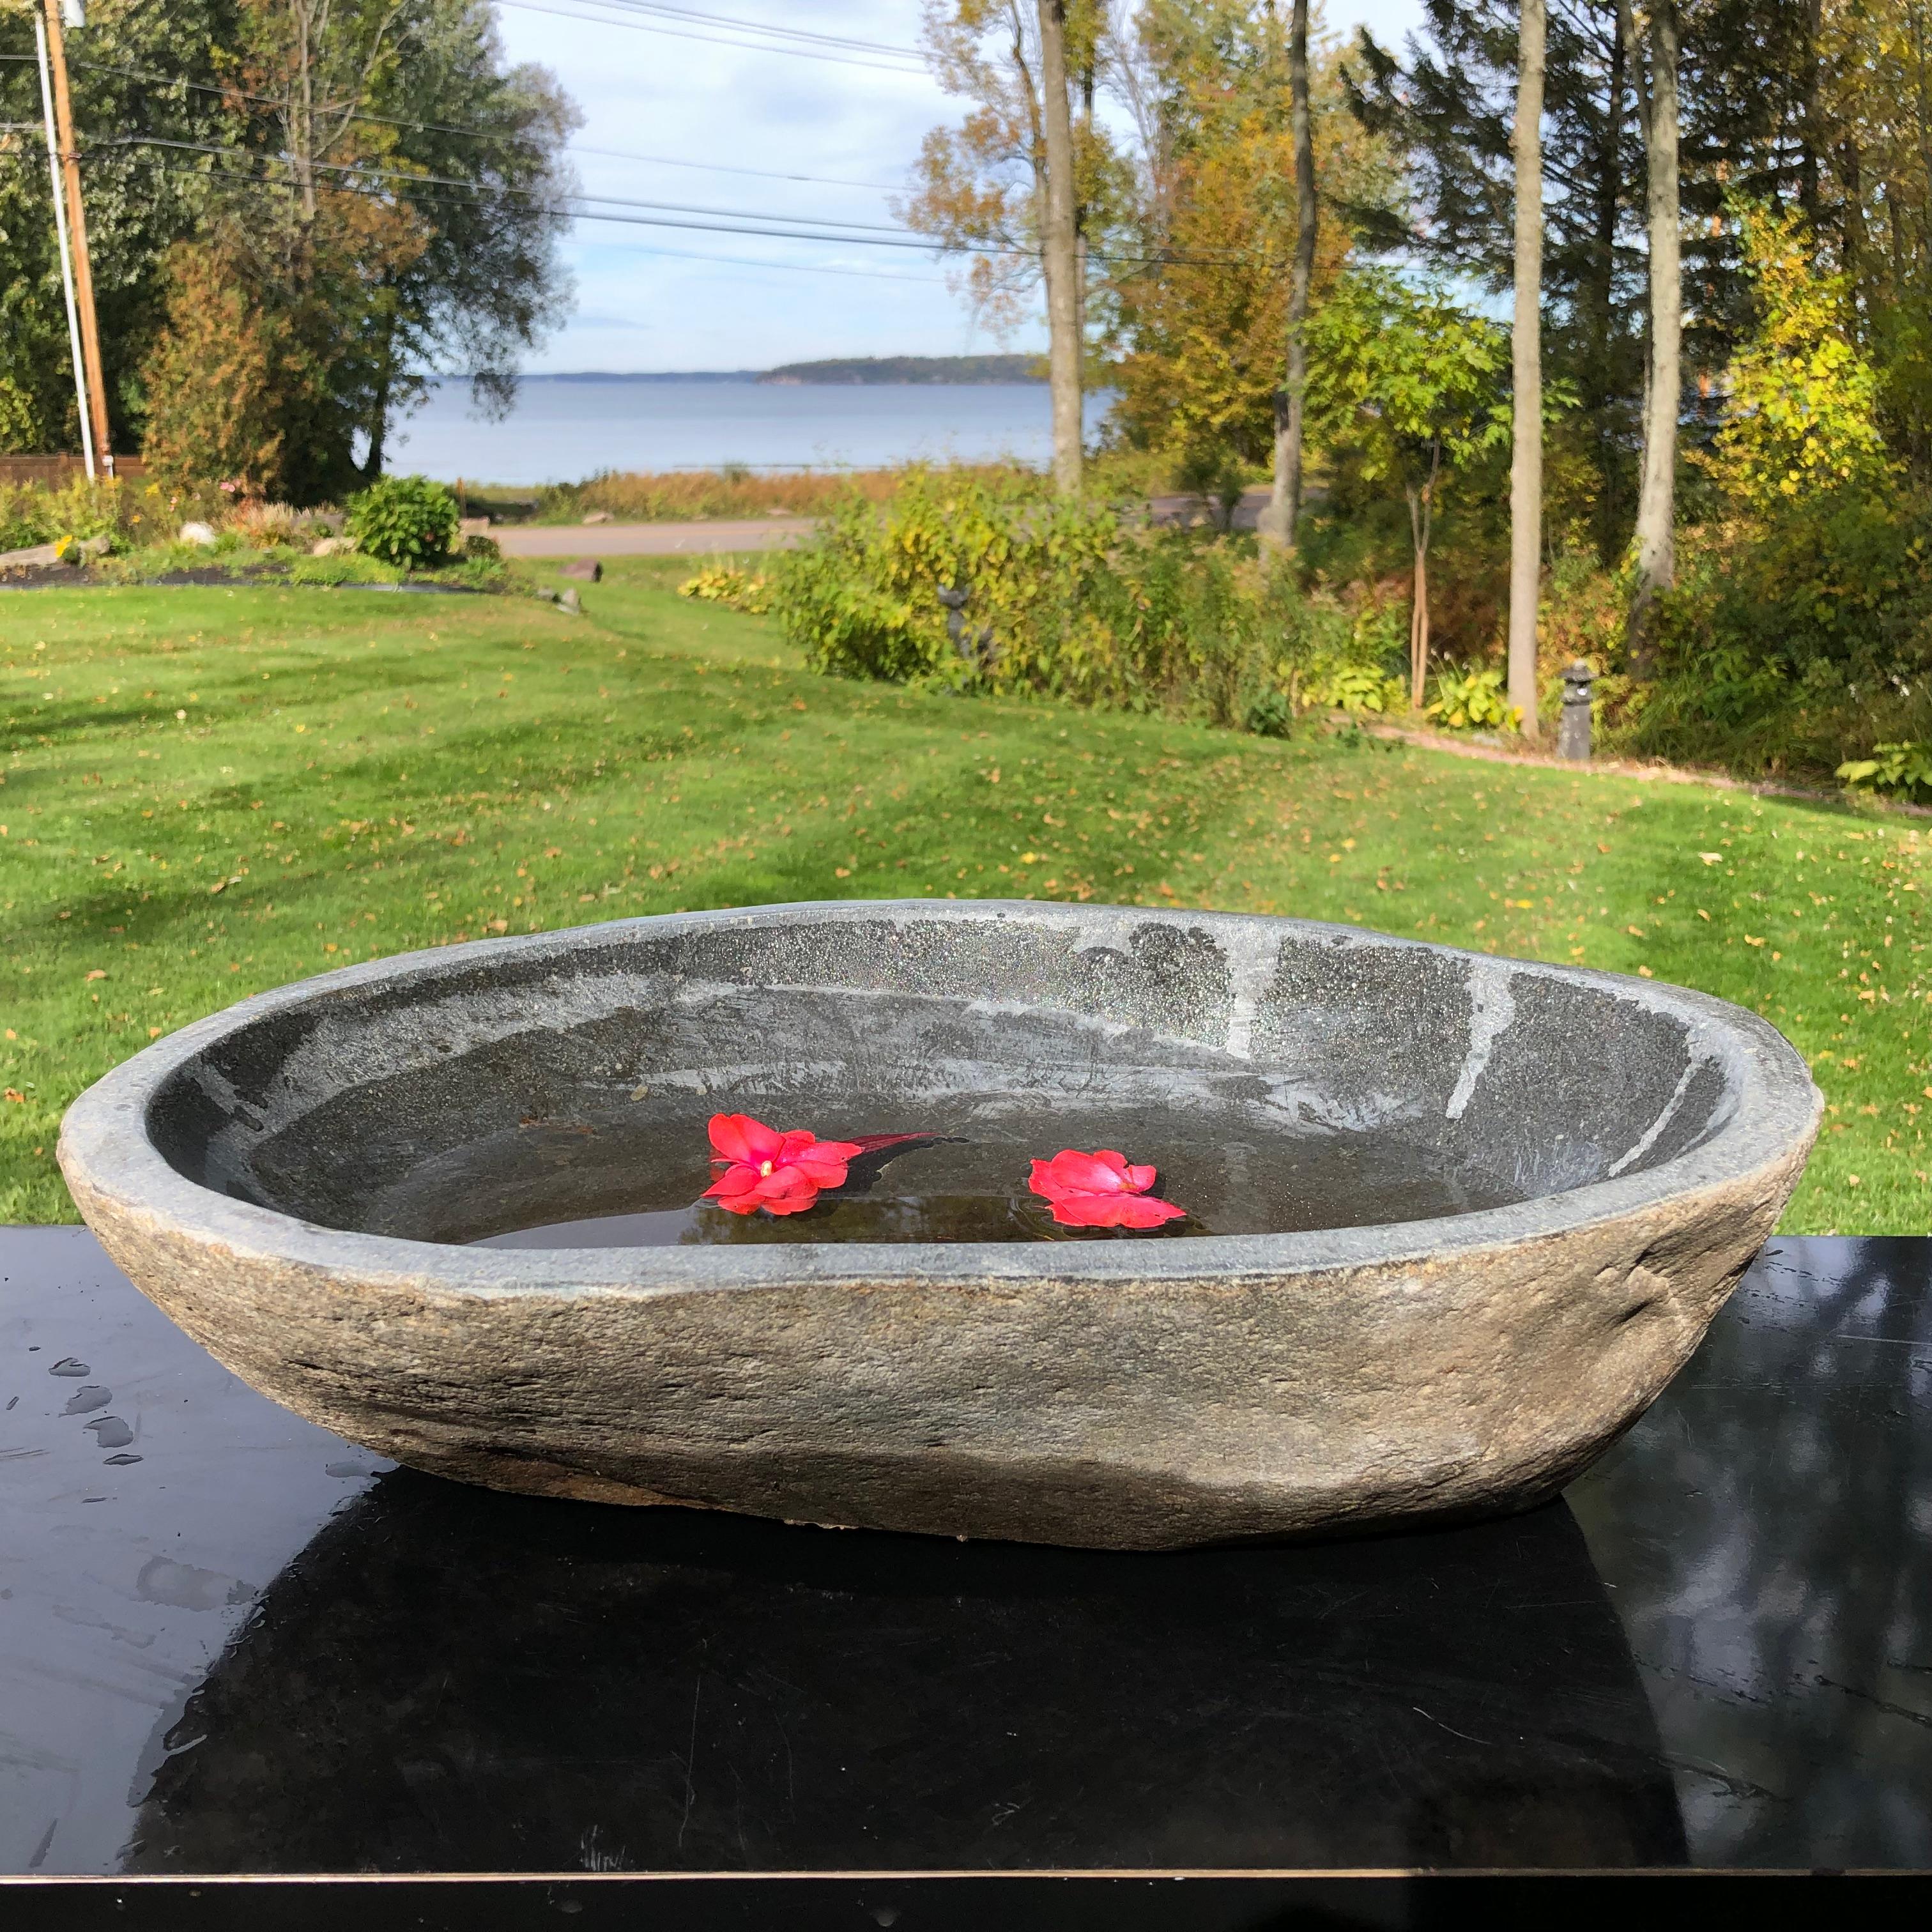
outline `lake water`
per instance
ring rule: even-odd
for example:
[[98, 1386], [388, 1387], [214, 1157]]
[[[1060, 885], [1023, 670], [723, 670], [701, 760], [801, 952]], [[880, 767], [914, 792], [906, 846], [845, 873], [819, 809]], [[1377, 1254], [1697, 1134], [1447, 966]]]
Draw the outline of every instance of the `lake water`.
[[[1051, 454], [1050, 403], [1046, 385], [789, 386], [752, 381], [527, 376], [512, 414], [500, 423], [480, 422], [470, 413], [467, 383], [445, 382], [401, 428], [387, 453], [387, 467], [443, 478], [525, 486], [580, 479], [602, 470], [660, 471], [744, 464], [753, 469], [885, 466], [916, 460], [990, 460], [1006, 457], [1043, 468]], [[1111, 398], [1100, 394], [1088, 398], [1085, 418], [1090, 436], [1104, 418]]]

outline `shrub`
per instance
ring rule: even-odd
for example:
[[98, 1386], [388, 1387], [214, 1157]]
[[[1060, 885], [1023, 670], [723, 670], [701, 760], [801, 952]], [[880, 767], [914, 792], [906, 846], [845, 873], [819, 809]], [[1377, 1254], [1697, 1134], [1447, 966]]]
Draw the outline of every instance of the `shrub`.
[[697, 600], [718, 603], [728, 608], [756, 615], [765, 614], [772, 608], [772, 586], [768, 577], [734, 566], [711, 565], [702, 568], [678, 586], [678, 595]]
[[[1379, 710], [1399, 703], [1388, 674], [1403, 652], [1402, 613], [1369, 596], [1346, 602], [1324, 590], [1305, 596], [1288, 570], [1265, 570], [1248, 542], [1190, 532], [1132, 529], [1111, 508], [1054, 497], [1036, 477], [991, 485], [952, 472], [917, 474], [883, 508], [852, 496], [839, 506], [812, 543], [779, 561], [772, 580], [773, 608], [788, 636], [815, 668], [834, 674], [1190, 713], [1226, 727], [1278, 736], [1310, 701]], [[955, 615], [940, 594], [964, 598]]]
[[1424, 707], [1424, 714], [1450, 730], [1514, 729], [1520, 721], [1520, 712], [1508, 702], [1503, 673], [1494, 668], [1464, 670], [1447, 666], [1436, 676], [1436, 700]]
[[[782, 560], [774, 578], [773, 610], [814, 668], [832, 674], [901, 681], [926, 677], [1006, 691], [1035, 690], [1094, 698], [1118, 695], [1127, 683], [1113, 626], [1126, 614], [1102, 582], [1120, 527], [1112, 512], [1050, 496], [1036, 478], [997, 488], [938, 472], [916, 472], [883, 510], [854, 494], [842, 501], [812, 543]], [[950, 642], [940, 588], [966, 591], [962, 621], [972, 649], [963, 653]]]
[[1281, 654], [1276, 668], [1300, 705], [1339, 709], [1349, 714], [1394, 712], [1408, 709], [1406, 614], [1400, 604], [1358, 590], [1344, 597], [1319, 584], [1312, 592], [1294, 602], [1282, 614]]
[[224, 527], [251, 548], [267, 548], [293, 545], [303, 527], [299, 514], [286, 503], [250, 500], [237, 503], [223, 520]]
[[117, 545], [166, 520], [158, 510], [159, 493], [115, 479], [76, 479], [53, 489], [37, 483], [0, 487], [0, 550], [26, 548], [69, 538], [77, 542], [104, 536]]
[[1801, 500], [1760, 520], [1686, 535], [1678, 589], [1664, 600], [1660, 614], [1660, 654], [1655, 681], [1634, 700], [1620, 730], [1633, 748], [1652, 754], [1752, 771], [1833, 770], [1848, 745], [1920, 738], [1932, 723], [1932, 508], [1905, 490], [1885, 496], [1853, 488]]
[[347, 531], [362, 550], [382, 561], [405, 568], [428, 567], [446, 560], [458, 536], [458, 509], [454, 495], [443, 485], [419, 476], [382, 477], [350, 500]]
[[1871, 757], [1841, 763], [1834, 773], [1851, 788], [1897, 792], [1908, 797], [1920, 792], [1932, 793], [1932, 743], [1906, 741], [1881, 743], [1874, 747]]

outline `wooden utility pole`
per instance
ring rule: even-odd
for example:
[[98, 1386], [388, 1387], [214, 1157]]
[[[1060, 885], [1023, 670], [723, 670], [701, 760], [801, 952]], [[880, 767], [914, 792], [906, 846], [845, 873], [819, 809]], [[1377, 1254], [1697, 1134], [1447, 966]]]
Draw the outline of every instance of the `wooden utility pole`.
[[73, 269], [86, 380], [86, 400], [94, 448], [103, 472], [110, 477], [115, 473], [110, 436], [94, 298], [63, 36], [60, 0], [44, 0], [44, 12], [52, 67], [54, 110], [68, 226], [74, 256]]
[[66, 224], [58, 143], [56, 134], [48, 42], [44, 19], [37, 13], [33, 16], [45, 140], [57, 248], [63, 289], [69, 345], [85, 472], [91, 484], [98, 474], [92, 434], [72, 267], [72, 256]]

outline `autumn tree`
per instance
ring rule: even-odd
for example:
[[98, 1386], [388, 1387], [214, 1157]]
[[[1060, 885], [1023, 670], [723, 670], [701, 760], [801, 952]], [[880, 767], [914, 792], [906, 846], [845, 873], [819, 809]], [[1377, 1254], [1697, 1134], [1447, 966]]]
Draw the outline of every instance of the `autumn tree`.
[[1131, 443], [1186, 457], [1222, 452], [1242, 465], [1268, 466], [1275, 459], [1298, 242], [1307, 236], [1310, 311], [1318, 308], [1348, 257], [1356, 214], [1385, 208], [1394, 179], [1380, 144], [1349, 112], [1334, 50], [1316, 43], [1310, 50], [1308, 138], [1313, 161], [1305, 177], [1351, 218], [1302, 226], [1286, 37], [1273, 11], [1240, 0], [1195, 0], [1144, 8], [1135, 41], [1116, 43], [1132, 53], [1141, 146], [1147, 166], [1138, 212], [1140, 244], [1118, 272], [1114, 292], [1115, 422]]
[[1419, 710], [1426, 693], [1430, 634], [1427, 567], [1434, 517], [1448, 477], [1508, 440], [1509, 408], [1502, 378], [1510, 358], [1508, 333], [1436, 286], [1418, 284], [1387, 268], [1351, 271], [1309, 323], [1309, 415], [1314, 434], [1331, 448], [1354, 452], [1366, 480], [1387, 482], [1400, 490], [1408, 508], [1412, 544], [1412, 592], [1409, 644], [1412, 703]]
[[[272, 337], [280, 404], [274, 486], [302, 496], [336, 496], [380, 466], [390, 427], [438, 375], [466, 375], [479, 405], [501, 407], [513, 388], [518, 360], [560, 315], [568, 292], [555, 246], [567, 225], [571, 181], [562, 151], [574, 113], [547, 72], [507, 64], [485, 0], [94, 0], [70, 51], [110, 409], [118, 438], [132, 442], [158, 410], [171, 463], [204, 400], [192, 394], [196, 352], [229, 361], [211, 330], [222, 316], [245, 316], [262, 341], [230, 343], [238, 368]], [[57, 447], [72, 441], [60, 278], [47, 214], [45, 164], [0, 167], [0, 386], [25, 446]], [[23, 12], [0, 13], [0, 154], [34, 156], [39, 123], [30, 23]], [[188, 293], [210, 294], [215, 272], [230, 278], [206, 319], [190, 320]], [[218, 436], [206, 452], [209, 475], [232, 473], [233, 448]]]
[[1887, 454], [1878, 421], [1879, 378], [1846, 330], [1848, 278], [1819, 271], [1813, 261], [1802, 214], [1760, 205], [1739, 209], [1742, 250], [1756, 298], [1757, 324], [1730, 365], [1724, 382], [1725, 406], [1709, 465], [1732, 502], [1760, 515], [1802, 498], [1815, 498], [1852, 483], [1876, 482], [1884, 472]]
[[[1100, 0], [924, 0], [923, 38], [929, 64], [943, 89], [967, 104], [963, 122], [930, 130], [922, 144], [910, 194], [894, 206], [899, 218], [963, 263], [960, 286], [982, 319], [996, 332], [1010, 332], [1026, 314], [1045, 278], [1055, 394], [1055, 470], [1064, 486], [1079, 475], [1079, 386], [1092, 315], [1094, 272], [1132, 194], [1130, 167], [1095, 116], [1099, 76], [1107, 58], [1108, 14]], [[1049, 95], [1054, 128], [1065, 114], [1064, 152], [1071, 156], [1056, 184], [1051, 150], [1063, 144], [1049, 130]], [[1050, 238], [1057, 259], [1071, 254], [1072, 269], [1058, 279], [1046, 271]], [[1048, 80], [1042, 23], [1046, 22], [1058, 78]]]
[[177, 489], [213, 482], [230, 484], [244, 496], [260, 498], [281, 495], [286, 399], [291, 387], [304, 381], [280, 318], [252, 297], [236, 263], [218, 243], [202, 242], [178, 244], [169, 262], [166, 321], [141, 372], [150, 401], [144, 454], [156, 481]]

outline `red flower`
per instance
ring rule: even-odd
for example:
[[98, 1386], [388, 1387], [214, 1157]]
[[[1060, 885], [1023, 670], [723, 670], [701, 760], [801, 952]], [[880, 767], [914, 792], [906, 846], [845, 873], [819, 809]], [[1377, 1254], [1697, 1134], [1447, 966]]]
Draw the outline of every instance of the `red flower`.
[[1090, 1154], [1067, 1148], [1048, 1161], [1034, 1160], [1030, 1180], [1030, 1190], [1052, 1203], [1054, 1220], [1064, 1226], [1148, 1229], [1186, 1216], [1186, 1210], [1148, 1194], [1157, 1177], [1156, 1168], [1149, 1166], [1130, 1166], [1119, 1151], [1104, 1149]]
[[746, 1214], [763, 1209], [775, 1215], [788, 1215], [812, 1208], [821, 1190], [842, 1186], [847, 1180], [847, 1162], [864, 1150], [856, 1142], [818, 1140], [808, 1130], [778, 1132], [746, 1114], [714, 1114], [709, 1124], [710, 1138], [725, 1171], [702, 1198], [716, 1199], [726, 1211]]

